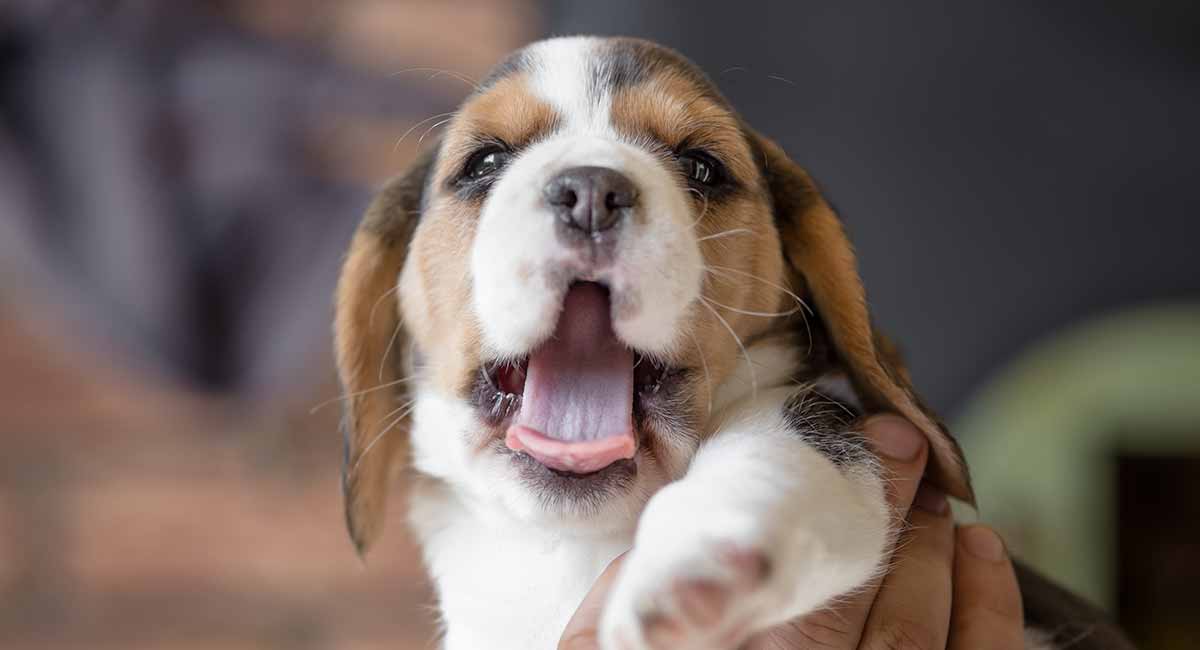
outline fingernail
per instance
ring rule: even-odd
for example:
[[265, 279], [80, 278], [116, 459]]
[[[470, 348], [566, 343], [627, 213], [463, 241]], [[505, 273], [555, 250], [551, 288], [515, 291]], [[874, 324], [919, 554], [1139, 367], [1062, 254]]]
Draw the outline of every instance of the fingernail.
[[926, 483], [922, 483], [919, 487], [913, 501], [914, 506], [929, 513], [937, 515], [944, 515], [948, 509], [948, 502], [944, 494], [936, 488]]
[[916, 459], [925, 445], [924, 435], [906, 420], [896, 415], [887, 414], [872, 417], [866, 423], [864, 428], [878, 452], [892, 459], [905, 462], [910, 462]]
[[965, 548], [973, 555], [981, 559], [991, 562], [1001, 562], [1005, 556], [1005, 548], [1003, 542], [997, 534], [987, 526], [979, 525], [974, 525], [965, 528], [960, 532]]

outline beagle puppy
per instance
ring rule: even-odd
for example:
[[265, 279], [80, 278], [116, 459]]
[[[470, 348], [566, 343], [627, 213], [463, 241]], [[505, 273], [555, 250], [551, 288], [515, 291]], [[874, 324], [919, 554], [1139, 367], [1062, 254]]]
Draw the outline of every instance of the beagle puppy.
[[885, 475], [855, 425], [862, 414], [885, 410], [901, 413], [927, 435], [931, 450], [927, 480], [968, 504], [975, 499], [959, 447], [917, 397], [893, 349], [871, 324], [852, 249], [836, 215], [808, 175], [781, 148], [749, 126], [696, 67], [671, 49], [634, 39], [574, 37], [535, 42], [501, 63], [464, 102], [437, 143], [375, 199], [351, 243], [336, 293], [336, 361], [346, 394], [344, 492], [349, 533], [362, 554], [380, 537], [390, 481], [403, 464], [416, 470], [410, 515], [438, 594], [447, 650], [551, 649], [595, 578], [616, 555], [632, 549], [601, 618], [603, 648], [651, 648], [646, 624], [680, 617], [669, 587], [681, 579], [701, 581], [727, 596], [704, 628], [684, 626], [691, 648], [733, 648], [755, 632], [825, 606], [882, 572], [901, 522], [885, 503]]

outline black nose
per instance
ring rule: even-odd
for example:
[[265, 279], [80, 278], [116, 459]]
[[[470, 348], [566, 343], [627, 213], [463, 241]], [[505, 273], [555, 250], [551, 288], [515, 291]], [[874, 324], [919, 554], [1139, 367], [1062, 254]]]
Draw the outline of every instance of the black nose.
[[571, 228], [593, 234], [607, 230], [616, 225], [627, 211], [635, 205], [638, 191], [631, 180], [619, 172], [608, 168], [595, 166], [579, 166], [562, 171], [548, 182], [544, 190], [545, 199], [558, 218]]

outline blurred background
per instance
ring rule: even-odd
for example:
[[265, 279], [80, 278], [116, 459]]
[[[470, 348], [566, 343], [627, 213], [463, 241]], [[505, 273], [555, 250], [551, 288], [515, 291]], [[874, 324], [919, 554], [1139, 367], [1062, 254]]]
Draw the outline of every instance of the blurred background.
[[1200, 44], [1200, 4], [1188, 1], [1012, 2], [578, 2], [543, 0], [248, 0], [155, 2], [7, 0], [0, 4], [0, 648], [432, 648], [436, 631], [432, 596], [404, 527], [400, 497], [387, 536], [364, 566], [345, 537], [340, 510], [338, 404], [329, 343], [330, 299], [340, 256], [374, 188], [401, 170], [489, 67], [511, 49], [548, 34], [593, 33], [647, 36], [678, 48], [702, 66], [751, 122], [811, 170], [837, 205], [857, 246], [875, 318], [906, 350], [917, 385], [966, 446], [981, 497], [980, 517], [1003, 528], [1012, 546], [1036, 565], [1113, 612], [1148, 649], [1200, 647], [1195, 586], [1200, 580]]

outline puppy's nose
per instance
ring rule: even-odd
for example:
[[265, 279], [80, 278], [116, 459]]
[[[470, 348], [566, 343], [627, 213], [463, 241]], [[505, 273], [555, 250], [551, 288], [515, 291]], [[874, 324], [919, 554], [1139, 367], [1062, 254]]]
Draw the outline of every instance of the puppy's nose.
[[638, 190], [629, 178], [613, 169], [595, 166], [579, 166], [562, 171], [548, 182], [544, 190], [544, 197], [557, 218], [571, 228], [591, 234], [603, 232], [615, 226], [626, 212], [636, 204]]

